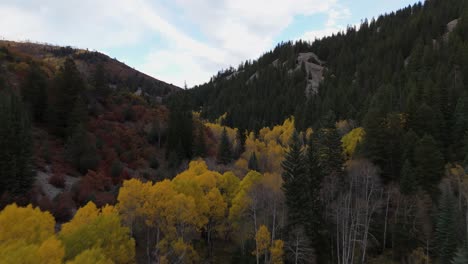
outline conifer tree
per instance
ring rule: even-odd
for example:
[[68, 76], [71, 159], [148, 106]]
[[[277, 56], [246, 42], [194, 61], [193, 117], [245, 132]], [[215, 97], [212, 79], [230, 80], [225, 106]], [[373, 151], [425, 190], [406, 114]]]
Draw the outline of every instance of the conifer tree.
[[32, 145], [31, 126], [30, 121], [23, 105], [17, 96], [10, 90], [0, 90], [0, 181], [0, 195], [7, 191], [13, 194], [21, 194], [28, 191], [34, 180], [34, 175], [32, 167]]
[[84, 90], [84, 83], [76, 66], [72, 59], [68, 58], [60, 69], [55, 78], [51, 87], [51, 91], [49, 95], [49, 102], [48, 112], [50, 125], [56, 134], [63, 137], [66, 137], [70, 127], [77, 125], [75, 124], [69, 124], [70, 118], [70, 114], [73, 110], [76, 102], [79, 96]]
[[400, 190], [403, 194], [408, 195], [413, 194], [417, 190], [418, 184], [415, 171], [410, 161], [407, 159], [404, 164], [402, 169], [400, 183]]
[[456, 253], [455, 256], [452, 261], [451, 264], [464, 264], [468, 263], [468, 250], [465, 245], [465, 247], [460, 247]]
[[93, 84], [97, 94], [101, 96], [106, 97], [110, 94], [111, 91], [106, 82], [106, 73], [104, 69], [104, 65], [100, 62], [96, 67], [93, 77]]
[[89, 170], [94, 170], [98, 165], [99, 161], [99, 157], [95, 146], [91, 144], [87, 133], [82, 124], [78, 124], [75, 128], [72, 135], [68, 139], [66, 147], [66, 155], [68, 159], [80, 173], [85, 174]]
[[343, 155], [342, 143], [338, 134], [335, 128], [323, 128], [318, 131], [313, 137], [313, 145], [312, 149], [315, 153], [316, 163], [318, 164], [320, 172], [322, 176], [331, 175], [341, 176], [343, 169], [344, 158]]
[[252, 170], [259, 171], [258, 163], [257, 159], [256, 154], [255, 152], [251, 152], [253, 153], [251, 154], [248, 162], [248, 166], [249, 170]]
[[459, 140], [463, 139], [465, 134], [468, 130], [468, 97], [465, 93], [458, 101], [454, 115], [455, 124], [453, 130], [453, 136], [454, 144], [453, 148], [456, 160], [460, 160], [464, 159], [463, 144], [460, 144]]
[[297, 132], [295, 131], [292, 136], [288, 150], [285, 154], [285, 158], [282, 164], [283, 171], [282, 175], [283, 183], [282, 188], [284, 192], [287, 208], [288, 206], [287, 227], [289, 231], [299, 227], [305, 228], [303, 225], [309, 221], [307, 206], [310, 201], [308, 186], [309, 187], [307, 176], [307, 170], [305, 166], [305, 162], [301, 143]]
[[221, 164], [228, 164], [232, 159], [232, 147], [228, 137], [227, 134], [226, 128], [224, 128], [222, 133], [221, 135], [220, 142], [218, 147], [217, 162]]
[[47, 107], [47, 80], [45, 75], [37, 64], [32, 64], [28, 73], [21, 87], [21, 93], [23, 100], [29, 108], [32, 114], [32, 116], [36, 121], [40, 122], [44, 121], [45, 114]]
[[439, 203], [439, 209], [437, 214], [436, 225], [436, 242], [437, 252], [440, 259], [440, 264], [450, 264], [453, 257], [457, 248], [457, 242], [456, 217], [456, 200], [448, 187], [445, 187], [440, 198]]
[[[308, 237], [316, 250], [318, 260], [325, 261], [329, 257], [327, 253], [327, 244], [324, 235], [327, 229], [324, 222], [323, 205], [320, 199], [320, 190], [322, 185], [323, 179], [325, 175], [320, 163], [320, 152], [321, 147], [319, 139], [315, 139], [315, 136], [311, 136], [309, 140], [308, 145], [305, 162], [306, 162], [307, 184], [307, 191], [309, 196], [308, 201], [304, 206], [304, 212], [307, 213], [307, 223], [304, 227]], [[341, 169], [341, 164], [340, 167], [336, 168], [338, 173]], [[339, 159], [341, 152], [337, 157], [332, 157]], [[328, 169], [324, 171], [331, 171]]]
[[194, 157], [204, 157], [206, 154], [206, 143], [204, 129], [204, 125], [201, 123], [200, 123], [195, 134], [195, 137], [193, 145], [194, 145], [194, 149], [193, 153]]
[[440, 151], [435, 141], [431, 136], [426, 134], [423, 138], [419, 141], [414, 153], [415, 167], [416, 172], [418, 181], [421, 185], [429, 194], [434, 194], [438, 192], [436, 187], [442, 177], [444, 173], [444, 161], [443, 156]]

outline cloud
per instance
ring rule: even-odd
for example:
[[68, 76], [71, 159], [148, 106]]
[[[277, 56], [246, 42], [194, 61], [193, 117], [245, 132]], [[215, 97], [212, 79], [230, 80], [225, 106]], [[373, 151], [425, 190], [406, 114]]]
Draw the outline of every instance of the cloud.
[[[189, 86], [206, 81], [220, 69], [235, 65], [247, 59], [255, 58], [275, 45], [274, 39], [291, 24], [297, 15], [310, 16], [316, 14], [326, 14], [328, 18], [326, 22], [327, 29], [309, 32], [306, 36], [321, 36], [340, 26], [338, 22], [348, 15], [336, 0], [160, 0], [156, 1], [142, 0], [72, 0], [68, 1], [52, 0], [34, 1], [14, 0], [6, 4], [0, 4], [0, 24], [2, 28], [1, 36], [15, 40], [32, 40], [99, 50], [120, 49], [130, 48], [153, 39], [148, 45], [153, 45], [148, 54], [140, 54], [145, 57], [140, 65], [131, 65], [144, 72], [165, 81], [180, 85], [186, 80]], [[195, 37], [190, 29], [202, 33]]]
[[345, 7], [338, 4], [335, 4], [328, 12], [328, 17], [324, 28], [319, 29], [315, 30], [311, 30], [304, 33], [299, 39], [311, 41], [335, 34], [341, 31], [344, 31], [348, 25], [343, 25], [341, 22], [346, 20], [351, 17], [351, 13], [349, 9]]
[[[274, 38], [290, 25], [296, 15], [308, 16], [320, 13], [334, 12], [329, 19], [335, 21], [342, 18], [342, 13], [335, 10], [338, 6], [337, 0], [291, 0], [287, 1], [279, 0], [176, 0], [178, 16], [182, 16], [203, 33], [206, 39], [202, 45], [208, 45], [209, 49], [194, 46], [192, 41], [183, 41], [175, 43], [184, 43], [184, 46], [166, 51], [164, 56], [169, 59], [173, 57], [179, 58], [182, 53], [188, 63], [179, 65], [180, 71], [184, 73], [184, 78], [189, 85], [198, 84], [200, 79], [206, 81], [221, 68], [238, 65], [242, 61], [258, 57], [262, 53], [270, 49], [275, 45]], [[164, 70], [162, 64], [171, 64], [170, 61], [159, 60], [155, 61], [149, 60], [144, 65], [144, 71], [150, 73], [156, 69]], [[180, 78], [178, 83], [183, 82]], [[159, 53], [154, 51], [153, 55]], [[168, 79], [175, 77], [171, 75]], [[177, 37], [171, 39], [181, 39]]]

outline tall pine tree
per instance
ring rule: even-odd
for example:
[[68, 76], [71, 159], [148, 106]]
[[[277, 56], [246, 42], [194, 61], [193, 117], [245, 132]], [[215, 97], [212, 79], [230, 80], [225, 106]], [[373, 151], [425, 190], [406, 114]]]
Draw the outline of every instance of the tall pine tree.
[[300, 140], [297, 132], [294, 132], [292, 136], [289, 148], [285, 154], [285, 158], [282, 164], [283, 171], [282, 175], [283, 183], [282, 188], [284, 192], [286, 203], [288, 209], [287, 222], [287, 230], [292, 230], [298, 228], [302, 228], [307, 229], [305, 225], [309, 224], [309, 216], [310, 212], [307, 207], [310, 201], [309, 191], [308, 189], [310, 185], [308, 182], [307, 171], [305, 164], [304, 156], [302, 148], [302, 144]]
[[437, 214], [436, 225], [436, 243], [437, 251], [439, 258], [441, 264], [450, 264], [453, 257], [456, 251], [457, 247], [457, 241], [456, 216], [456, 200], [452, 193], [450, 189], [446, 186], [443, 191], [439, 201], [439, 209]]
[[49, 95], [49, 107], [48, 109], [49, 121], [52, 128], [57, 135], [64, 137], [71, 136], [68, 134], [76, 124], [70, 124], [70, 115], [75, 107], [78, 98], [85, 88], [83, 80], [73, 60], [68, 58], [55, 77]]
[[14, 194], [22, 194], [29, 190], [34, 180], [34, 175], [32, 167], [32, 147], [31, 124], [24, 106], [16, 95], [11, 90], [0, 90], [0, 181], [0, 194], [7, 192]]
[[47, 104], [48, 100], [47, 95], [47, 89], [48, 83], [45, 74], [36, 63], [32, 64], [28, 73], [21, 87], [21, 93], [23, 100], [27, 105], [30, 110], [35, 121], [41, 122], [44, 121], [45, 115], [47, 108]]
[[217, 162], [221, 164], [228, 164], [232, 159], [232, 147], [227, 134], [226, 128], [224, 128], [221, 135], [220, 142], [218, 148], [217, 158]]

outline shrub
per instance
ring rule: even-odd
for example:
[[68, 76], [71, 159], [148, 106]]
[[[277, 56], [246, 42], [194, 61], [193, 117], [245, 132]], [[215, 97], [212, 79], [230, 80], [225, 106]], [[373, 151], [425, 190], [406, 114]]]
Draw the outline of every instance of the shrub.
[[123, 166], [121, 162], [118, 160], [114, 160], [114, 161], [111, 166], [111, 171], [110, 173], [113, 178], [116, 178], [120, 176], [123, 170]]
[[50, 177], [48, 182], [52, 185], [58, 188], [64, 188], [65, 186], [65, 178], [63, 174], [59, 173], [55, 173]]
[[154, 169], [158, 169], [160, 165], [158, 160], [157, 157], [153, 156], [151, 156], [149, 161], [150, 167]]

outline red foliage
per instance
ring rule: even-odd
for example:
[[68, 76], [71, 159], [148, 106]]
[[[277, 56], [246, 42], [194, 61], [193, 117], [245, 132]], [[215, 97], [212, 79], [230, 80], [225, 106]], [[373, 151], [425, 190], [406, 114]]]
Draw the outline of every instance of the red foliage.
[[55, 173], [50, 177], [48, 182], [52, 185], [58, 188], [64, 188], [65, 186], [65, 178], [63, 174], [61, 173]]
[[53, 211], [54, 205], [47, 195], [43, 195], [36, 203], [37, 206], [43, 211]]
[[95, 199], [97, 193], [102, 192], [109, 191], [112, 186], [112, 181], [110, 177], [105, 176], [105, 174], [101, 172], [88, 171], [88, 172], [82, 179], [79, 185], [78, 190], [76, 194], [76, 200], [78, 204], [83, 205], [89, 201]]
[[54, 206], [52, 210], [51, 210], [57, 222], [65, 222], [69, 221], [72, 218], [73, 214], [73, 210], [77, 207], [72, 198], [72, 195], [68, 192], [64, 192], [57, 196], [55, 200], [57, 201]]
[[106, 192], [98, 192], [100, 193], [96, 193], [95, 196], [94, 203], [99, 207], [105, 206], [107, 204], [111, 204], [111, 205], [116, 203], [116, 198], [113, 194]]

